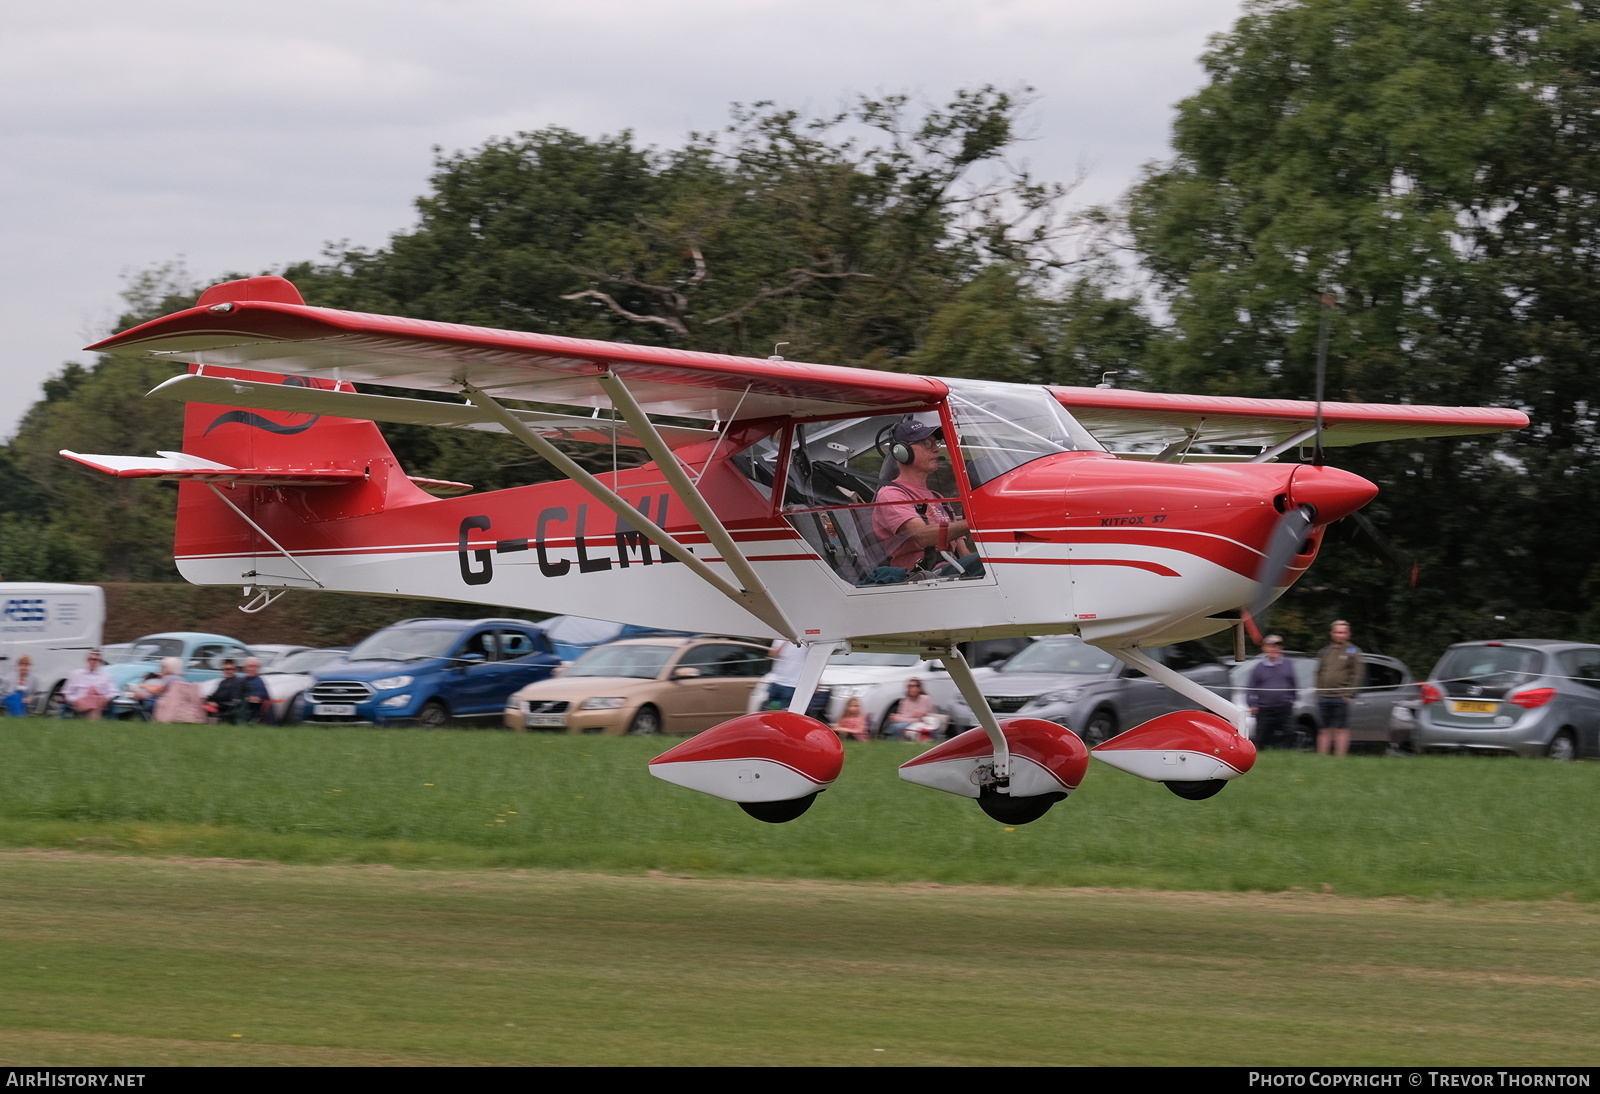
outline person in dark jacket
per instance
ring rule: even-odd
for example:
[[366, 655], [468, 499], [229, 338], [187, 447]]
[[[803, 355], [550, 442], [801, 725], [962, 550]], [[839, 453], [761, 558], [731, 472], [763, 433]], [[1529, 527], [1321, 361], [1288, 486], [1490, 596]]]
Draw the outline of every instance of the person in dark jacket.
[[243, 722], [258, 723], [271, 726], [276, 724], [274, 705], [264, 679], [260, 675], [260, 660], [252, 657], [246, 659], [240, 715], [236, 720]]
[[236, 663], [230, 659], [224, 661], [222, 668], [223, 676], [218, 682], [205, 706], [206, 712], [220, 723], [234, 723], [244, 691], [244, 679], [238, 674]]
[[1292, 741], [1290, 726], [1298, 689], [1293, 665], [1283, 655], [1283, 639], [1275, 634], [1266, 636], [1262, 642], [1263, 657], [1252, 669], [1247, 682], [1247, 703], [1256, 719], [1254, 742], [1258, 748], [1286, 746]]

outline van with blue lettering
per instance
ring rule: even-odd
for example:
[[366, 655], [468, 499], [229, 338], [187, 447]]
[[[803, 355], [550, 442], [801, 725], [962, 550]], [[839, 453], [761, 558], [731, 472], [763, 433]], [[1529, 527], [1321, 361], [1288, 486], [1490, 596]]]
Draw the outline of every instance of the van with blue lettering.
[[70, 672], [85, 666], [87, 654], [100, 646], [105, 612], [103, 590], [97, 585], [8, 582], [0, 582], [0, 680], [8, 683], [16, 678], [18, 661], [25, 654], [32, 660], [32, 678], [38, 682], [27, 689], [34, 711], [42, 711], [59, 692]]

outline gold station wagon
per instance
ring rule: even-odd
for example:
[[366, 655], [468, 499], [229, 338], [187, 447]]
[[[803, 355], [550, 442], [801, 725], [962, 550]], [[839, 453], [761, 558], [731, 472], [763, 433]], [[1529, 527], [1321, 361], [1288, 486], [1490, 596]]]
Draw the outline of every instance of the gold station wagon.
[[745, 713], [751, 692], [771, 666], [766, 646], [729, 638], [643, 637], [612, 642], [588, 651], [554, 677], [526, 686], [508, 698], [504, 713], [505, 727], [517, 731], [622, 734], [693, 734]]

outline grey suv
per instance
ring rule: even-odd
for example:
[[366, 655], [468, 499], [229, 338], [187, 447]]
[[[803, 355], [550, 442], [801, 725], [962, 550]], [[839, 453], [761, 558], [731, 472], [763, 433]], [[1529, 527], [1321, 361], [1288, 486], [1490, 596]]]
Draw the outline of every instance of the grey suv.
[[1414, 742], [1418, 750], [1468, 750], [1509, 753], [1565, 760], [1600, 754], [1600, 646], [1544, 639], [1509, 639], [1456, 644], [1448, 649], [1423, 686]]
[[[1092, 747], [1119, 733], [1167, 712], [1199, 708], [1178, 694], [1081, 639], [1069, 636], [1040, 639], [994, 669], [974, 670], [980, 688], [998, 717], [1013, 715], [1045, 719], [1069, 727]], [[1218, 693], [1228, 694], [1228, 670], [1200, 642], [1186, 642], [1144, 651], [1158, 661]], [[977, 723], [966, 703], [955, 700], [952, 727], [969, 727]]]

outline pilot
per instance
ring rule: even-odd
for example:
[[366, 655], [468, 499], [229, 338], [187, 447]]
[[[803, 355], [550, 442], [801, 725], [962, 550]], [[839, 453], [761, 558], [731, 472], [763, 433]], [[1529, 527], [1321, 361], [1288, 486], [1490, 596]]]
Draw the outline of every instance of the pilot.
[[[949, 554], [960, 559], [960, 572], [982, 572], [968, 533], [970, 525], [928, 485], [928, 477], [940, 468], [944, 447], [940, 428], [909, 417], [896, 424], [887, 437], [890, 456], [898, 468], [898, 476], [878, 489], [873, 515], [874, 529], [889, 555], [889, 565], [909, 571], [923, 565], [931, 549], [935, 552], [925, 568], [936, 569], [940, 555]], [[953, 577], [958, 570], [945, 562], [944, 569]]]

